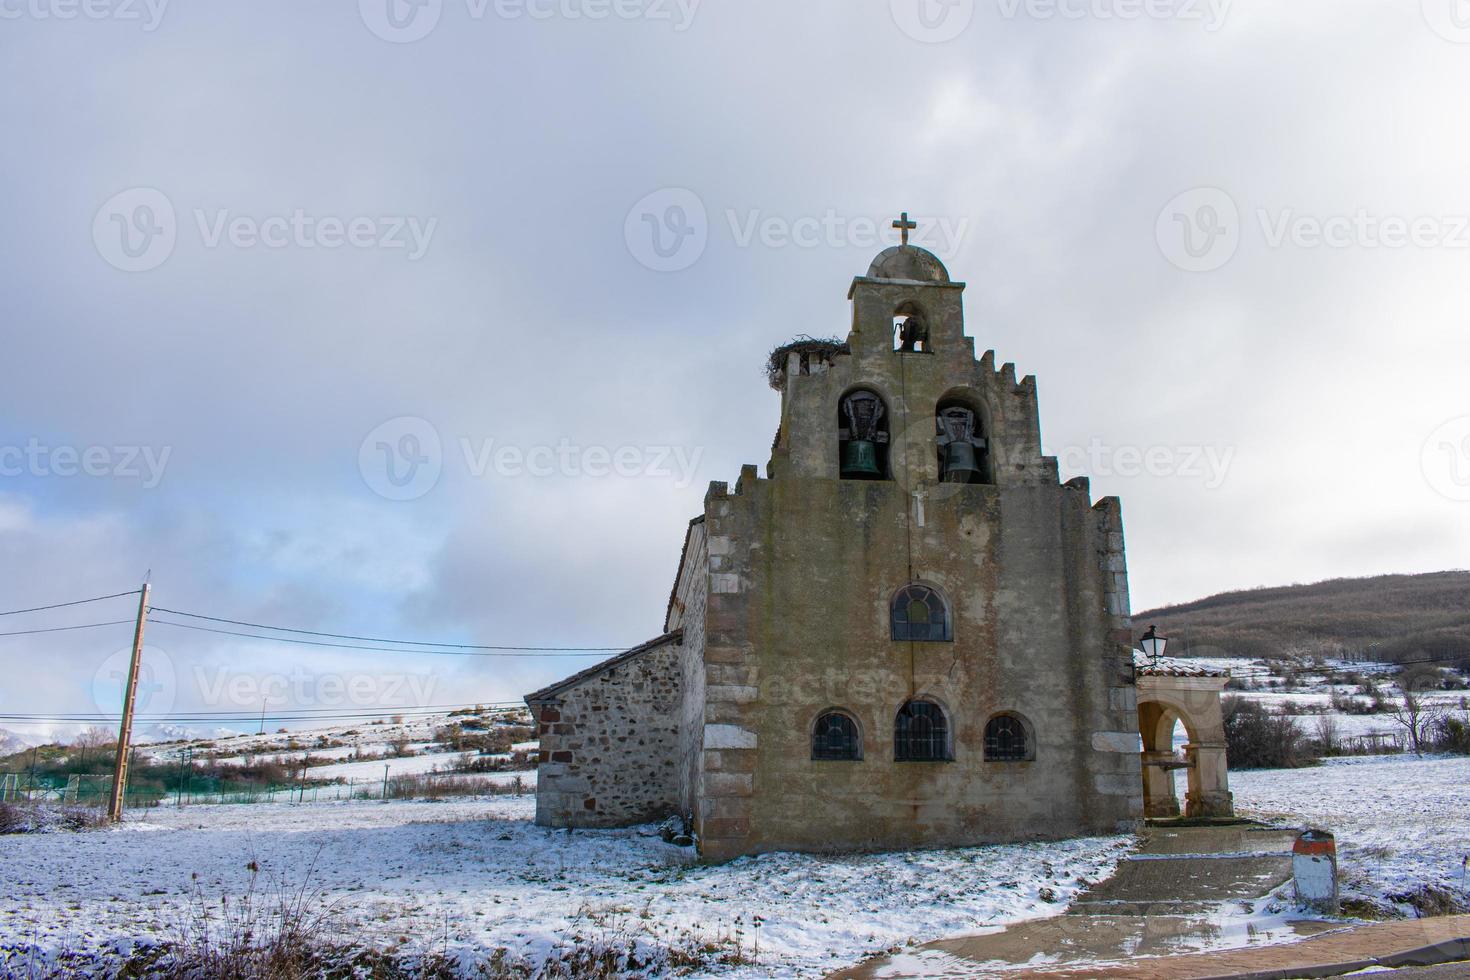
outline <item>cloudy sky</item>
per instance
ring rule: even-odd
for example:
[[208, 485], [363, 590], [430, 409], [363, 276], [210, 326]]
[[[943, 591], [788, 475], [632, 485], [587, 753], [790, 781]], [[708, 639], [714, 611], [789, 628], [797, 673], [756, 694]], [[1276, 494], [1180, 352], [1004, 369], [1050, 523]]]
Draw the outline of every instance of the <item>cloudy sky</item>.
[[[760, 375], [764, 352], [795, 335], [845, 333], [848, 290], [906, 208], [967, 290], [968, 332], [1039, 382], [1045, 443], [1065, 471], [1124, 499], [1135, 609], [1256, 585], [1464, 566], [1470, 549], [1470, 247], [1469, 12], [1454, 1], [994, 0], [381, 0], [223, 4], [186, 0], [0, 0], [0, 175], [7, 190], [0, 232], [0, 611], [124, 591], [151, 573], [157, 607], [332, 633], [495, 645], [619, 647], [657, 633], [685, 526], [709, 484], [766, 459], [779, 403]], [[157, 669], [146, 711], [249, 710], [332, 709], [510, 699], [591, 661], [585, 658], [422, 656], [267, 643], [157, 624], [147, 637]], [[0, 713], [98, 710], [130, 629], [120, 626], [0, 638]], [[130, 619], [133, 598], [0, 619], [0, 633]]]

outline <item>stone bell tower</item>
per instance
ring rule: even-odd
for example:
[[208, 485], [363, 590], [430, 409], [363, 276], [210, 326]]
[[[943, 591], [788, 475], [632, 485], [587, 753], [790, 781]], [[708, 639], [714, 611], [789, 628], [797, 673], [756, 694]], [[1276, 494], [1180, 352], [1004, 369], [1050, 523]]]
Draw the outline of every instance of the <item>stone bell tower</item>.
[[665, 629], [683, 631], [680, 797], [706, 856], [717, 858], [774, 849], [936, 846], [1114, 832], [1142, 817], [1141, 777], [1120, 505], [1113, 497], [1092, 503], [1086, 479], [1060, 484], [1056, 460], [1042, 454], [1036, 382], [987, 352], [978, 358], [964, 322], [963, 290], [936, 256], [906, 242], [908, 222], [903, 220], [905, 243], [883, 251], [851, 285], [852, 321], [845, 341], [796, 340], [773, 354], [768, 375], [781, 396], [781, 421], [765, 476], [747, 465], [734, 489], [712, 483], [702, 517], [692, 527]]
[[[1014, 364], [995, 370], [993, 351], [976, 360], [974, 340], [964, 334], [963, 282], [952, 282], [940, 259], [920, 247], [905, 244], [886, 249], [849, 288], [853, 320], [846, 344], [794, 343], [781, 365], [772, 365], [772, 384], [783, 394], [782, 423], [770, 469], [772, 479], [783, 473], [833, 479], [897, 480], [912, 493], [932, 492], [939, 483], [1006, 485], [1057, 482], [1056, 460], [1042, 457], [1035, 380], [1030, 376], [1017, 383]], [[816, 400], [829, 395], [829, 383], [812, 384], [807, 377], [826, 377], [836, 367], [859, 387], [838, 395], [844, 420], [880, 415], [876, 424], [831, 427]]]

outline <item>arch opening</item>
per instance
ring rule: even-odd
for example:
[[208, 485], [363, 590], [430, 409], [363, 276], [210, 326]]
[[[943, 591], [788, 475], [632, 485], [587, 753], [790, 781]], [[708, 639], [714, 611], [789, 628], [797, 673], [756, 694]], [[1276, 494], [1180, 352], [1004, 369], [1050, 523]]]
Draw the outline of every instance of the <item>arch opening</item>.
[[976, 400], [952, 392], [940, 399], [936, 407], [936, 446], [941, 482], [972, 484], [990, 484], [994, 482], [991, 461], [991, 450], [984, 414]]
[[996, 714], [987, 721], [984, 731], [984, 760], [990, 762], [1023, 762], [1035, 760], [1035, 739], [1031, 726], [1027, 720], [1014, 712], [1007, 711]]
[[893, 314], [894, 341], [894, 350], [903, 353], [933, 353], [929, 321], [919, 306], [910, 300], [900, 305]]
[[1139, 701], [1138, 712], [1142, 750], [1142, 774], [1145, 817], [1154, 818], [1179, 817], [1181, 813], [1178, 785], [1180, 771], [1184, 773], [1187, 801], [1200, 800], [1202, 791], [1198, 752], [1197, 725], [1179, 707], [1160, 701]]
[[944, 709], [932, 701], [915, 699], [907, 702], [900, 708], [895, 720], [894, 735], [894, 761], [949, 761], [953, 758], [951, 749], [949, 725]]
[[898, 590], [890, 602], [891, 639], [897, 641], [945, 642], [953, 640], [952, 620], [947, 601], [937, 589], [918, 583], [911, 583]]
[[839, 438], [839, 474], [843, 480], [889, 480], [889, 425], [887, 405], [880, 395], [869, 388], [857, 388], [844, 395], [839, 401], [837, 422]]
[[822, 713], [815, 721], [812, 736], [812, 759], [820, 761], [857, 761], [862, 759], [862, 739], [861, 732], [854, 718], [848, 712], [838, 709], [833, 709]]

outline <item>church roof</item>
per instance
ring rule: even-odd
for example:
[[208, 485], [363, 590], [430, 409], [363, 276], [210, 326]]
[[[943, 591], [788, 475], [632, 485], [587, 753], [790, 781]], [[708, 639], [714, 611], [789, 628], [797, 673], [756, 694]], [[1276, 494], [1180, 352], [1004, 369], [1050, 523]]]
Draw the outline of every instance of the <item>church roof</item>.
[[678, 629], [623, 652], [553, 684], [525, 696], [523, 700], [528, 704], [533, 704], [552, 700], [564, 691], [617, 666], [671, 643], [682, 642], [683, 630]]
[[705, 522], [705, 514], [700, 514], [690, 520], [682, 547], [679, 561], [671, 588], [670, 596], [666, 607], [665, 628], [669, 627], [677, 597], [679, 585], [689, 556], [689, 546], [694, 534], [695, 527], [701, 525]]
[[1229, 670], [1210, 667], [1195, 661], [1164, 657], [1160, 657], [1155, 661], [1142, 652], [1134, 650], [1134, 663], [1136, 674], [1143, 676], [1201, 677], [1222, 677], [1229, 676]]
[[870, 265], [867, 275], [869, 279], [880, 279], [939, 283], [950, 283], [950, 278], [946, 268], [937, 256], [919, 246], [906, 244], [888, 248], [879, 254]]

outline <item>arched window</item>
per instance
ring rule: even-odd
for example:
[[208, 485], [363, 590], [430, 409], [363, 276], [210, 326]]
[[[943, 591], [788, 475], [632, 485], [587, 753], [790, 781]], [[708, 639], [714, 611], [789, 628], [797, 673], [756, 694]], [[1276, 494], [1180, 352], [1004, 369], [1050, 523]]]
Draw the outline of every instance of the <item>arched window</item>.
[[879, 395], [869, 389], [857, 389], [846, 394], [839, 402], [838, 421], [840, 452], [839, 466], [841, 479], [864, 480], [887, 480], [888, 466], [889, 430], [887, 407]]
[[893, 640], [938, 641], [952, 641], [951, 623], [946, 603], [937, 591], [926, 586], [914, 584], [899, 590], [893, 600], [891, 608], [891, 634]]
[[914, 700], [904, 704], [898, 712], [895, 723], [895, 761], [946, 761], [950, 759], [948, 723], [943, 711], [938, 705], [928, 701]]
[[982, 484], [991, 483], [989, 447], [980, 413], [962, 398], [946, 397], [940, 401], [936, 409], [936, 443], [941, 481], [951, 483]]
[[984, 735], [984, 757], [986, 761], [1014, 762], [1019, 761], [1026, 761], [1031, 758], [1029, 741], [1025, 723], [1019, 718], [1012, 715], [997, 715], [987, 723]]
[[862, 758], [862, 741], [857, 725], [851, 717], [839, 711], [830, 711], [821, 715], [815, 723], [812, 739], [812, 759], [817, 760], [840, 761], [845, 760], [858, 760]]

